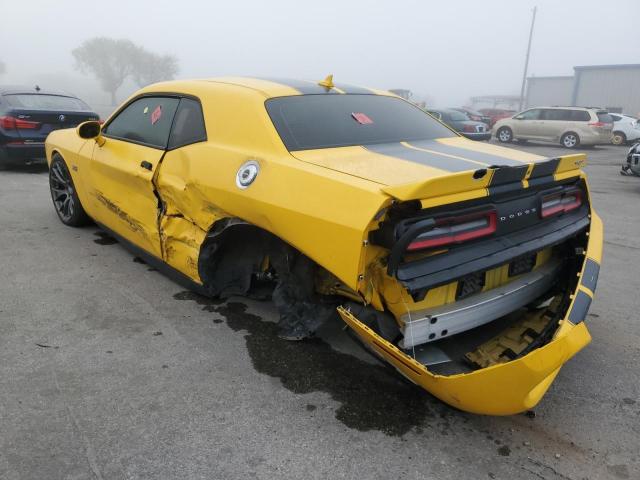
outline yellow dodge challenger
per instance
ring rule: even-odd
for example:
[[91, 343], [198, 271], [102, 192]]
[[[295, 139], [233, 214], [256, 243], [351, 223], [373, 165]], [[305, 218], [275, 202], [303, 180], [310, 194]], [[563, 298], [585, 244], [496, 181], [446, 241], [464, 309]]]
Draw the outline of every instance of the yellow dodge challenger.
[[273, 299], [279, 311], [282, 336], [293, 340], [310, 336], [335, 309], [366, 347], [410, 380], [452, 406], [471, 412], [496, 415], [513, 414], [536, 406], [564, 364], [591, 340], [584, 321], [597, 283], [603, 243], [603, 224], [592, 208], [581, 154], [547, 158], [465, 139], [417, 107], [388, 92], [334, 83], [331, 75], [318, 83], [280, 79], [229, 78], [164, 82], [145, 87], [130, 98], [103, 124], [88, 121], [73, 129], [53, 131], [46, 142], [52, 200], [61, 222], [74, 227], [93, 220], [145, 259], [203, 295], [225, 298], [234, 295]]

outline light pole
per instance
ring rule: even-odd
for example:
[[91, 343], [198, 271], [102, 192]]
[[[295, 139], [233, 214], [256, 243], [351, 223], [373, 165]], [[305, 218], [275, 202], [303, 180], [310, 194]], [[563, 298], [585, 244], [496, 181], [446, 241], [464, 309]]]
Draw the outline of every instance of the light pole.
[[528, 43], [526, 55], [523, 75], [520, 95], [519, 106], [519, 111], [522, 111], [523, 107], [524, 100], [524, 96], [527, 74], [533, 33], [536, 15], [537, 10], [537, 6], [534, 6], [533, 11]]

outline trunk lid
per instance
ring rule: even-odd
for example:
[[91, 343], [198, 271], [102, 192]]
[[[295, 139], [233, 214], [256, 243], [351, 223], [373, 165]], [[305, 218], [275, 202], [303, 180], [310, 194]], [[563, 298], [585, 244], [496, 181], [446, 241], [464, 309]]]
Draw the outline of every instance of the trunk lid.
[[386, 193], [401, 200], [446, 194], [447, 192], [486, 188], [492, 175], [479, 175], [474, 172], [481, 170], [494, 170], [498, 167], [511, 167], [519, 171], [527, 171], [530, 165], [547, 161], [547, 158], [507, 148], [475, 142], [461, 137], [434, 140], [319, 149], [292, 152], [292, 155], [300, 160], [349, 175], [365, 179], [379, 184]]
[[36, 141], [44, 141], [49, 133], [55, 130], [66, 128], [72, 128], [85, 121], [90, 120], [99, 120], [98, 114], [88, 111], [52, 111], [19, 109], [13, 109], [9, 115], [25, 122], [29, 125], [30, 122], [35, 123], [27, 128], [16, 128], [18, 135], [21, 139]]

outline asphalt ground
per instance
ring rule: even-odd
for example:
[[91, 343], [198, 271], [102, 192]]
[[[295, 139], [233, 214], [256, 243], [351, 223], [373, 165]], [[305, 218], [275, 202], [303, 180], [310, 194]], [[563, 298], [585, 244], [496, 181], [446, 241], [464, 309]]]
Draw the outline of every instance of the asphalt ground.
[[[595, 205], [605, 224], [605, 254], [595, 299], [587, 320], [594, 341], [563, 368], [534, 413], [505, 417], [478, 416], [457, 411], [410, 384], [363, 353], [337, 323], [327, 326], [320, 340], [288, 344], [275, 336], [275, 309], [270, 303], [237, 298], [223, 304], [209, 301], [188, 292], [135, 257], [95, 227], [68, 229], [57, 220], [49, 196], [46, 168], [30, 167], [0, 172], [0, 478], [4, 480], [45, 479], [242, 479], [246, 478], [417, 479], [640, 479], [640, 323], [639, 266], [640, 257], [639, 178], [619, 176], [618, 171], [627, 149], [613, 146], [588, 149], [588, 171]], [[568, 151], [547, 144], [514, 147], [553, 157]]]

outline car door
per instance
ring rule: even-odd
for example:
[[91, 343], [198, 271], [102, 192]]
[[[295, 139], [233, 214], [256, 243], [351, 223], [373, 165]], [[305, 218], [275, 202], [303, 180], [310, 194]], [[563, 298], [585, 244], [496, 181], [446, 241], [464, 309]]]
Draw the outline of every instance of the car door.
[[514, 138], [532, 139], [539, 139], [540, 135], [540, 126], [541, 122], [540, 117], [541, 113], [541, 109], [537, 108], [527, 110], [519, 114], [514, 117], [513, 126]]
[[159, 204], [153, 182], [155, 172], [166, 150], [172, 123], [179, 101], [178, 97], [160, 96], [143, 96], [132, 101], [111, 119], [102, 131], [102, 140], [95, 145], [88, 169], [91, 209], [94, 219], [132, 243], [157, 257], [162, 258], [158, 226]]
[[558, 141], [567, 128], [571, 120], [571, 110], [565, 109], [557, 109], [542, 109], [540, 116], [539, 127], [539, 137], [541, 140], [552, 141]]

